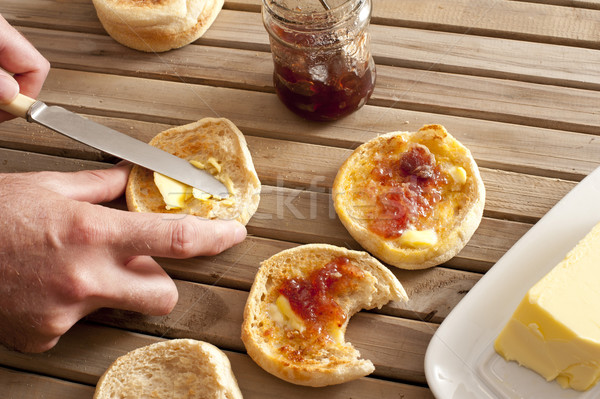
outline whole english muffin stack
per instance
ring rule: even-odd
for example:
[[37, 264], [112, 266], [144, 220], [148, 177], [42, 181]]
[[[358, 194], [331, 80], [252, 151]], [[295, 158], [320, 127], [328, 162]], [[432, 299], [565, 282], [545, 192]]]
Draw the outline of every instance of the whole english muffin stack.
[[469, 150], [439, 125], [426, 125], [416, 132], [393, 132], [381, 135], [359, 146], [340, 168], [333, 184], [334, 207], [342, 223], [357, 242], [372, 254], [387, 263], [405, 269], [423, 269], [443, 263], [457, 254], [467, 243], [481, 221], [485, 199], [485, 189], [477, 166]]
[[99, 20], [109, 35], [118, 42], [128, 47], [145, 52], [162, 52], [181, 47], [190, 43], [202, 36], [214, 21], [222, 8], [225, 0], [93, 0]]
[[261, 184], [256, 173], [250, 153], [243, 135], [232, 122], [224, 118], [205, 118], [196, 122], [172, 128], [158, 134], [150, 141], [151, 145], [191, 162], [194, 166], [207, 171], [225, 184], [229, 192], [228, 197], [216, 198], [181, 184], [135, 164], [131, 171], [126, 190], [128, 210], [142, 212], [189, 214], [209, 219], [236, 220], [245, 225], [256, 211], [260, 200]]

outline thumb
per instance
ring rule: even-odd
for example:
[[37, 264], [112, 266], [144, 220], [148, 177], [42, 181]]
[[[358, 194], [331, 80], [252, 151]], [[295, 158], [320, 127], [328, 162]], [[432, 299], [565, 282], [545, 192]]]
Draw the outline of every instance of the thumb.
[[19, 85], [15, 79], [9, 74], [1, 69], [0, 70], [0, 104], [7, 104], [14, 100], [19, 92]]

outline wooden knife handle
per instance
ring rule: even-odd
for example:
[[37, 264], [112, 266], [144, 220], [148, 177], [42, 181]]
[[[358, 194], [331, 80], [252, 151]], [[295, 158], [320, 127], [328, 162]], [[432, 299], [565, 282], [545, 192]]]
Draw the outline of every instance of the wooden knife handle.
[[10, 103], [6, 104], [0, 104], [0, 109], [9, 113], [15, 116], [27, 119], [27, 114], [32, 105], [36, 102], [36, 100], [24, 95], [19, 93]]

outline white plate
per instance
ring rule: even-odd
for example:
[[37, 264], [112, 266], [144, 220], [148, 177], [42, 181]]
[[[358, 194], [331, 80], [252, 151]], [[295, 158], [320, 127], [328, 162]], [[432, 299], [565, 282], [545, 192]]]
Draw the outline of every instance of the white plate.
[[555, 382], [547, 382], [539, 375], [513, 362], [507, 362], [494, 351], [493, 342], [509, 319], [528, 289], [554, 267], [600, 220], [600, 167], [582, 181], [529, 230], [480, 280], [446, 318], [434, 335], [428, 347], [425, 358], [425, 372], [428, 383], [434, 395], [439, 399], [479, 399], [514, 398], [541, 399], [554, 398], [567, 399], [571, 398], [588, 399], [600, 397], [600, 384], [584, 393], [562, 388]]

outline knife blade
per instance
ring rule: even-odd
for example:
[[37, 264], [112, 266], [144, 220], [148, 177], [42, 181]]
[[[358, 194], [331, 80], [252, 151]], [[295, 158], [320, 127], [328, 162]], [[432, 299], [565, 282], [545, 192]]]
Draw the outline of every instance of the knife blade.
[[224, 184], [209, 173], [195, 167], [187, 161], [139, 140], [80, 116], [59, 106], [48, 106], [41, 101], [20, 94], [10, 104], [0, 104], [0, 109], [27, 120], [39, 124], [75, 140], [115, 156], [159, 173], [218, 197], [225, 197], [229, 194]]

